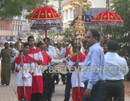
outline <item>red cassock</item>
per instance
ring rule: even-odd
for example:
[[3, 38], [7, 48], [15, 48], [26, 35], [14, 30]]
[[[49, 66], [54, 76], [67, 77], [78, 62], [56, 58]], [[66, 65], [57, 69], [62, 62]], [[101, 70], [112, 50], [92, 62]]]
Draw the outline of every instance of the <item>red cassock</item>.
[[[25, 80], [24, 83], [26, 95], [24, 97], [24, 93], [23, 84], [22, 86], [23, 82], [22, 80], [22, 76], [21, 74], [20, 76], [21, 72], [20, 68], [17, 67], [20, 65], [21, 61], [21, 56], [18, 56], [15, 60], [14, 62], [16, 63], [16, 70], [14, 71], [18, 72], [18, 75], [16, 75], [20, 77], [17, 77], [17, 86], [18, 100], [21, 101], [19, 100], [24, 99], [31, 100], [32, 90], [32, 82], [31, 83], [27, 81], [30, 81], [28, 80], [27, 79], [31, 79], [29, 80], [32, 81], [32, 75], [31, 78], [29, 75], [28, 78]], [[28, 55], [24, 56], [23, 57], [23, 61], [24, 65], [22, 65], [26, 68], [28, 68], [28, 64], [34, 63], [35, 61], [33, 58]], [[28, 71], [28, 74], [25, 72], [25, 75], [23, 73], [24, 77], [26, 74], [26, 76], [29, 74], [33, 75], [33, 73]], [[21, 82], [22, 81], [22, 84]]]
[[45, 66], [47, 66], [52, 60], [52, 58], [48, 55], [49, 54], [45, 51], [42, 52], [43, 60], [44, 60], [42, 65]]
[[89, 51], [87, 50], [85, 54], [85, 56], [87, 56]]
[[68, 46], [66, 50], [65, 56], [63, 57], [67, 57], [69, 54], [71, 47], [72, 46]]
[[34, 60], [38, 60], [39, 62], [39, 64], [35, 63], [35, 67], [36, 71], [35, 69], [34, 74], [32, 80], [32, 91], [33, 95], [35, 93], [41, 93], [42, 95], [43, 91], [43, 83], [42, 74], [42, 70], [39, 71], [38, 69], [40, 68], [40, 64], [41, 66], [43, 62], [43, 57], [41, 51], [41, 49], [36, 47], [32, 48], [30, 48], [28, 55], [29, 53], [29, 57], [30, 55], [33, 59], [34, 57]]
[[24, 92], [23, 87], [18, 86], [17, 88], [18, 100], [21, 101], [21, 99], [25, 99], [30, 101], [31, 99], [32, 91], [32, 87], [27, 86], [26, 88], [25, 86], [26, 96], [24, 96]]
[[[79, 73], [77, 71], [73, 70], [71, 78], [72, 90], [72, 100], [75, 101], [82, 101], [83, 92], [84, 86], [85, 85], [81, 82], [81, 74], [80, 70]], [[81, 67], [83, 62], [84, 62], [86, 55], [87, 54], [80, 53], [78, 57], [79, 64]], [[73, 66], [77, 60], [77, 55], [73, 56], [70, 58], [69, 65], [72, 65]], [[79, 77], [80, 79], [78, 79], [78, 75]]]
[[82, 101], [83, 93], [84, 88], [82, 87], [78, 88], [80, 87], [76, 87], [72, 88], [72, 97], [73, 101]]
[[[33, 58], [27, 54], [26, 56], [23, 56], [23, 63], [30, 63], [35, 62], [34, 58]], [[21, 62], [21, 56], [18, 56], [14, 61], [15, 63], [20, 64]]]
[[[84, 62], [86, 55], [85, 55], [82, 53], [80, 53], [78, 57], [79, 62]], [[77, 60], [77, 55], [73, 56], [69, 59], [73, 62], [76, 62]]]

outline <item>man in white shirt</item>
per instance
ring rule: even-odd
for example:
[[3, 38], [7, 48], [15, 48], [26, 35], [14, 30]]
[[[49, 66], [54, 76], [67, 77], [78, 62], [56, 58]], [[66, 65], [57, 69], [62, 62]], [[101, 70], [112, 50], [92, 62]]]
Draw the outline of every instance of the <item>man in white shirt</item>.
[[[104, 80], [105, 78], [104, 87], [104, 92], [103, 101], [126, 101], [124, 99], [124, 86], [123, 79], [124, 81], [124, 76], [127, 75], [127, 74], [129, 70], [126, 60], [120, 56], [119, 56], [117, 52], [119, 47], [118, 43], [115, 41], [109, 41], [108, 46], [108, 51], [105, 56], [105, 63]], [[113, 100], [112, 100], [112, 96], [115, 99]]]
[[48, 51], [47, 49], [47, 53], [53, 58], [56, 58], [56, 51], [54, 46], [50, 45], [50, 39], [48, 38], [42, 40], [46, 43], [46, 44]]
[[[51, 72], [50, 74], [50, 68], [52, 67], [53, 63], [51, 63], [48, 65], [48, 69], [45, 71], [44, 72], [43, 78], [44, 77], [47, 79], [45, 81], [49, 83], [47, 85], [44, 81], [44, 90], [43, 99], [48, 100], [46, 101], [51, 101], [53, 89], [54, 89], [53, 79], [52, 75], [53, 76]], [[48, 38], [42, 40], [46, 43], [47, 49], [47, 51], [46, 51], [51, 58], [54, 59], [56, 58], [56, 52], [55, 47], [50, 45], [50, 39]]]
[[19, 51], [15, 49], [15, 47], [13, 43], [10, 43], [10, 47], [12, 51], [13, 55], [13, 57], [11, 57], [11, 69], [12, 73], [14, 73], [15, 67], [15, 63], [14, 62], [15, 58], [19, 55]]

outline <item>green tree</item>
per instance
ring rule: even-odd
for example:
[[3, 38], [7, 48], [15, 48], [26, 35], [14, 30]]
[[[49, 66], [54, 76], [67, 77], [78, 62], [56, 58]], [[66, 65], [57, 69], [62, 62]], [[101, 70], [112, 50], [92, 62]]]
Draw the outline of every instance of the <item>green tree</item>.
[[13, 16], [11, 15], [17, 16], [15, 15], [20, 15], [23, 9], [22, 4], [23, 6], [23, 0], [12, 0], [14, 1], [10, 0], [2, 0], [0, 3], [0, 17], [3, 18], [9, 17], [9, 18]]
[[130, 53], [129, 55], [130, 49], [130, 0], [114, 0], [114, 5], [113, 3], [112, 9], [118, 14], [119, 14], [122, 19], [123, 19], [124, 23], [123, 27], [111, 27], [112, 39], [115, 39], [118, 40], [122, 45], [123, 43], [122, 48], [123, 49], [122, 52], [123, 54], [121, 55], [128, 56], [130, 59]]
[[72, 40], [72, 32], [73, 34], [72, 29], [68, 28], [64, 29], [64, 30], [62, 34], [64, 37], [64, 41], [67, 42], [73, 41]]
[[124, 26], [122, 27], [110, 27], [112, 28], [108, 31], [111, 31], [112, 35], [112, 39], [116, 40], [121, 44], [120, 55], [124, 56], [125, 57], [126, 57], [128, 63], [130, 66], [130, 0], [113, 0], [113, 4], [114, 3], [112, 7], [113, 10], [120, 15], [121, 19], [122, 18], [124, 22]]
[[39, 7], [43, 6], [43, 0], [24, 0], [24, 3], [23, 8], [27, 10], [29, 12], [30, 12], [35, 9]]
[[43, 0], [1, 0], [0, 3], [0, 19], [8, 18], [12, 18], [14, 16], [20, 16], [23, 10], [27, 10], [29, 12], [33, 11], [32, 10], [41, 6], [43, 6], [42, 3], [43, 5]]

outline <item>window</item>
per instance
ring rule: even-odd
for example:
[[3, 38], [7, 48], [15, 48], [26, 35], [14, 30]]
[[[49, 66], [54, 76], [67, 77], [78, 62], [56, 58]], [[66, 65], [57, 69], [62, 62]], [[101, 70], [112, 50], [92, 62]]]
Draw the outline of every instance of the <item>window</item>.
[[15, 24], [13, 24], [13, 31], [15, 31]]
[[66, 20], [68, 20], [68, 10], [66, 10]]
[[73, 17], [73, 10], [74, 9], [70, 8], [70, 18], [72, 21]]

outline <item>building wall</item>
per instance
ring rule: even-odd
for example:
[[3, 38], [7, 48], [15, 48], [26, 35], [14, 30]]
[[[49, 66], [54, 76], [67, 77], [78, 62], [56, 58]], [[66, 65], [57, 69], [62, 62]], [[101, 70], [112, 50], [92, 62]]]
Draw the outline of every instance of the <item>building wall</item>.
[[12, 30], [13, 29], [12, 22], [13, 21], [0, 21], [0, 30]]
[[18, 35], [18, 33], [22, 32], [23, 26], [23, 21], [21, 20], [13, 20], [13, 34], [14, 36]]
[[92, 7], [90, 8], [106, 8], [106, 0], [88, 0], [92, 2]]
[[69, 27], [69, 24], [73, 21], [74, 17], [74, 9], [75, 9], [71, 4], [70, 2], [72, 1], [70, 0], [66, 1], [64, 1], [62, 5], [63, 9], [62, 7], [63, 15], [63, 27], [65, 28]]
[[0, 40], [1, 42], [5, 42], [7, 38], [9, 38], [13, 36], [13, 29], [12, 20], [4, 21], [1, 20], [0, 23]]
[[51, 0], [50, 0], [48, 4], [49, 5], [53, 5], [53, 9], [54, 7], [58, 12], [59, 5], [58, 0], [57, 1]]
[[1, 20], [0, 23], [0, 39], [5, 39], [0, 41], [5, 41], [12, 40], [12, 41], [17, 39], [18, 33], [21, 33], [23, 30], [23, 25], [24, 27], [23, 22], [23, 20], [15, 20], [11, 19], [13, 20]]
[[[11, 36], [18, 35], [14, 32], [21, 32], [23, 29], [23, 21], [21, 20], [12, 20], [8, 21], [0, 21], [0, 31], [4, 32], [5, 31], [12, 31], [13, 32]], [[2, 35], [1, 33], [0, 36], [2, 36], [5, 34]]]
[[[9, 39], [16, 41], [18, 37], [22, 35], [23, 34], [28, 35], [26, 34], [30, 32], [30, 24], [26, 18], [25, 20], [25, 16], [29, 13], [25, 10], [24, 9], [21, 16], [16, 16], [12, 18], [7, 18], [4, 20], [0, 20], [0, 41], [4, 39], [6, 42], [6, 39], [8, 39], [11, 40]], [[21, 37], [20, 37], [21, 39], [23, 38]]]

